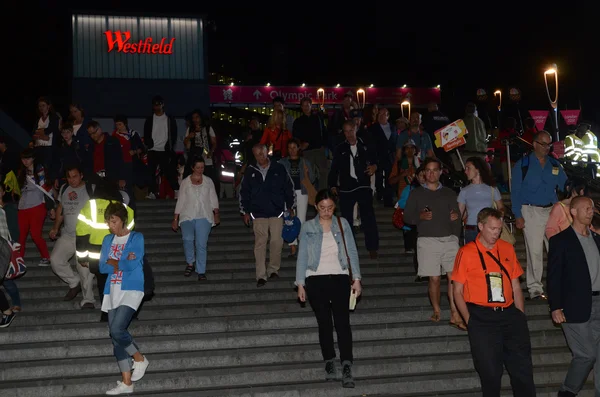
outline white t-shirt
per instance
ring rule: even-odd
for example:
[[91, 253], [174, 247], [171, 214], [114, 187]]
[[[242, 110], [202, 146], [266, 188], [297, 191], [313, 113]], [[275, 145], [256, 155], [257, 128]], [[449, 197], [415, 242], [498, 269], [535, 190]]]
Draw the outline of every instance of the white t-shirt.
[[152, 137], [154, 144], [153, 148], [150, 150], [157, 151], [165, 151], [165, 146], [168, 141], [168, 135], [169, 131], [168, 124], [168, 116], [164, 113], [160, 117], [155, 114], [153, 116]]
[[[36, 147], [43, 146], [50, 146], [52, 145], [53, 133], [50, 133], [49, 136], [50, 139], [47, 141], [36, 139], [34, 143]], [[45, 129], [49, 127], [49, 122], [50, 118], [49, 116], [45, 119], [47, 120], [42, 120], [41, 116], [38, 122], [38, 129]]]
[[64, 234], [74, 238], [76, 237], [76, 231], [77, 219], [80, 212], [90, 198], [87, 191], [85, 183], [80, 188], [74, 188], [67, 186], [62, 194], [58, 199], [62, 206], [64, 218], [64, 222], [62, 232]]
[[74, 124], [73, 127], [73, 135], [76, 136], [77, 136], [79, 130], [82, 126], [82, 124]]
[[323, 234], [323, 239], [321, 249], [321, 253], [318, 267], [316, 271], [313, 271], [307, 268], [306, 277], [324, 275], [349, 275], [348, 269], [342, 270], [339, 258], [338, 249], [338, 245], [331, 231]]
[[[104, 296], [101, 310], [105, 312], [116, 309], [120, 306], [127, 306], [137, 311], [144, 297], [144, 292], [140, 291], [122, 291], [121, 288], [123, 272], [119, 270], [115, 273], [113, 273], [107, 281], [110, 283], [110, 293]], [[130, 232], [126, 235], [120, 237], [114, 236], [109, 253], [109, 259], [119, 260], [124, 253], [126, 255], [130, 254], [123, 251], [130, 237]]]
[[354, 145], [350, 145], [351, 154], [353, 154], [350, 157], [350, 174], [352, 178], [357, 179], [358, 179], [356, 173], [354, 165], [354, 157], [356, 156], [357, 152], [357, 146], [356, 144]]

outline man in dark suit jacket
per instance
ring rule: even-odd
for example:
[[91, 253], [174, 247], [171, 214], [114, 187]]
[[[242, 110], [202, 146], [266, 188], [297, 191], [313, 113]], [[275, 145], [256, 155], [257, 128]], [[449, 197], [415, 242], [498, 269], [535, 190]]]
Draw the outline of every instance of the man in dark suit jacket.
[[389, 112], [385, 107], [378, 110], [377, 119], [377, 123], [373, 124], [369, 127], [369, 134], [374, 141], [377, 149], [377, 154], [379, 162], [376, 177], [377, 198], [384, 201], [384, 206], [389, 207], [393, 207], [395, 203], [393, 199], [394, 197], [394, 188], [390, 184], [388, 180], [395, 160], [395, 155], [398, 136], [395, 125], [389, 123]]
[[589, 197], [579, 196], [571, 200], [570, 211], [573, 218], [572, 226], [551, 238], [549, 244], [547, 275], [547, 285], [548, 299], [553, 321], [561, 325], [573, 357], [565, 379], [558, 393], [559, 397], [576, 396], [583, 386], [590, 372], [594, 367], [594, 374], [596, 395], [600, 395], [600, 365], [596, 365], [596, 358], [600, 353], [600, 285], [600, 236], [589, 229], [594, 215], [594, 203]]

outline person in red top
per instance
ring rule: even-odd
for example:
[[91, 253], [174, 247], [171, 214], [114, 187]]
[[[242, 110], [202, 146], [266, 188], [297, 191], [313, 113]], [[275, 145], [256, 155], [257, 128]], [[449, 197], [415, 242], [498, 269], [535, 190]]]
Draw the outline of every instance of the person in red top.
[[113, 137], [117, 138], [120, 144], [122, 153], [123, 165], [122, 177], [126, 182], [128, 190], [133, 184], [133, 163], [143, 152], [143, 143], [140, 136], [137, 131], [129, 128], [128, 123], [128, 118], [124, 115], [120, 114], [114, 117], [115, 129], [112, 134]]
[[97, 121], [93, 120], [87, 124], [87, 129], [92, 142], [89, 150], [92, 155], [88, 162], [88, 168], [93, 172], [85, 176], [91, 183], [95, 183], [98, 177], [113, 182], [118, 182], [121, 189], [125, 188], [126, 182], [123, 178], [123, 156], [120, 143], [118, 139], [104, 132]]
[[269, 120], [261, 138], [260, 143], [268, 146], [272, 145], [272, 151], [271, 158], [276, 161], [287, 156], [287, 143], [292, 138], [292, 134], [286, 127], [286, 119], [282, 110], [275, 109]]
[[533, 145], [533, 139], [535, 135], [536, 135], [538, 131], [535, 125], [535, 122], [533, 118], [527, 118], [525, 121], [525, 129], [521, 137], [522, 139], [526, 141], [530, 144]]
[[514, 248], [511, 244], [500, 239], [503, 223], [501, 211], [491, 208], [485, 208], [477, 215], [479, 234], [475, 240], [462, 247], [457, 254], [452, 275], [454, 299], [457, 308], [467, 324], [469, 338], [474, 365], [480, 377], [483, 397], [500, 397], [501, 381], [504, 365], [508, 371], [514, 397], [534, 397], [536, 393], [533, 378], [530, 335], [524, 310], [524, 300], [519, 278], [524, 272], [516, 256]]

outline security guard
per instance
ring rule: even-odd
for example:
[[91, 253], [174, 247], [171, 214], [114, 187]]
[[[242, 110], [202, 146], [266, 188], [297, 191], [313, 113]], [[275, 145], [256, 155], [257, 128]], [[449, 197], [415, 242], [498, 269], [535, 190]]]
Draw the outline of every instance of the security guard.
[[[594, 133], [590, 131], [591, 124], [583, 122], [578, 125], [577, 130], [577, 135], [582, 142], [582, 149], [583, 155], [581, 161], [587, 162], [600, 163], [600, 152], [598, 148], [598, 143], [597, 138]], [[597, 170], [594, 173], [595, 177], [600, 177], [600, 168], [597, 163], [590, 165]]]
[[524, 299], [519, 277], [523, 274], [523, 270], [517, 259], [514, 248], [511, 244], [500, 239], [504, 217], [501, 212], [492, 208], [484, 208], [477, 216], [479, 233], [476, 239], [462, 247], [456, 256], [452, 277], [455, 304], [467, 324], [469, 338], [474, 365], [480, 377], [483, 397], [500, 397], [503, 366], [508, 370], [514, 397], [531, 397], [536, 395], [533, 373], [530, 336], [524, 309]]
[[[110, 234], [108, 226], [104, 220], [104, 212], [106, 208], [110, 203], [115, 201], [122, 202], [127, 209], [129, 222], [126, 229], [133, 230], [134, 224], [134, 211], [124, 202], [126, 196], [119, 191], [116, 185], [109, 182], [102, 181], [95, 187], [93, 197], [86, 204], [79, 213], [76, 228], [76, 254], [79, 262], [84, 266], [89, 266], [90, 270], [96, 277], [100, 300], [102, 303], [104, 287], [108, 276], [100, 273], [98, 264], [103, 240], [106, 235]], [[102, 314], [101, 321], [105, 319], [105, 313]]]
[[573, 165], [577, 165], [577, 162], [587, 162], [587, 156], [584, 152], [584, 144], [583, 140], [579, 137], [577, 131], [575, 131], [565, 137], [564, 143], [565, 147], [564, 157], [572, 162]]

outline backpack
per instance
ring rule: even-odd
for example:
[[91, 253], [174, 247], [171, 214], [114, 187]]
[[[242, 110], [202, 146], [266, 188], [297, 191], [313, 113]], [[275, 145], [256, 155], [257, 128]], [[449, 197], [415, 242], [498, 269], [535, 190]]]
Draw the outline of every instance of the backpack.
[[[92, 200], [96, 185], [86, 182], [85, 181], [86, 190], [90, 199]], [[58, 197], [57, 195], [59, 201], [67, 187], [68, 187], [68, 183], [64, 183], [60, 188], [59, 190]]]
[[[528, 153], [522, 157], [521, 162], [522, 178], [523, 182], [525, 178], [528, 171], [529, 165], [529, 157], [531, 153]], [[560, 164], [555, 158], [548, 156], [549, 160], [553, 167], [560, 167]]]

